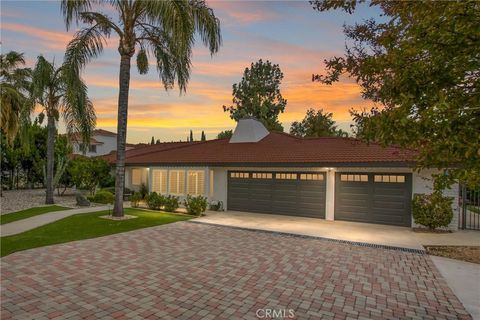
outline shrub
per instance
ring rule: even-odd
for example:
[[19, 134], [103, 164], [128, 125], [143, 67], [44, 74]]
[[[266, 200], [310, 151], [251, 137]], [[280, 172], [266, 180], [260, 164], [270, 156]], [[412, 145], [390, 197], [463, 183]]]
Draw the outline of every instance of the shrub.
[[177, 209], [179, 208], [179, 198], [175, 196], [170, 195], [164, 198], [164, 210], [168, 212], [173, 212]]
[[103, 191], [107, 191], [113, 193], [111, 194], [115, 194], [115, 187], [107, 187], [100, 189]]
[[71, 161], [71, 164], [68, 169], [71, 176], [72, 182], [80, 189], [85, 189], [89, 190], [91, 194], [93, 194], [97, 185], [100, 185], [102, 181], [105, 181], [111, 178], [110, 171], [110, 167], [109, 163], [105, 160], [100, 158], [78, 157]]
[[141, 183], [140, 187], [139, 188], [139, 192], [142, 197], [143, 200], [149, 193], [148, 188], [148, 187], [145, 183]]
[[207, 207], [207, 200], [206, 198], [202, 196], [198, 196], [194, 197], [194, 196], [187, 195], [187, 198], [184, 200], [184, 204], [186, 208], [188, 213], [194, 215], [199, 215], [205, 211]]
[[209, 205], [209, 209], [213, 211], [222, 211], [223, 209], [223, 202], [221, 201], [211, 201]]
[[430, 229], [434, 229], [440, 227], [447, 227], [450, 223], [453, 217], [452, 203], [453, 199], [452, 198], [443, 196], [440, 192], [436, 192], [427, 195], [425, 194], [415, 194], [412, 203], [412, 212], [415, 223], [428, 227]]
[[[156, 210], [160, 210], [163, 204], [164, 206], [165, 198], [161, 195], [157, 194], [156, 192], [152, 192], [145, 197], [145, 201], [149, 209]], [[136, 193], [134, 194], [138, 194], [139, 197], [141, 197], [141, 193]]]
[[137, 208], [139, 204], [139, 203], [142, 199], [142, 197], [140, 193], [136, 192], [130, 197], [131, 205], [132, 207]]
[[104, 204], [112, 204], [114, 201], [114, 196], [111, 192], [103, 190], [100, 190], [92, 196], [86, 197], [92, 202]]

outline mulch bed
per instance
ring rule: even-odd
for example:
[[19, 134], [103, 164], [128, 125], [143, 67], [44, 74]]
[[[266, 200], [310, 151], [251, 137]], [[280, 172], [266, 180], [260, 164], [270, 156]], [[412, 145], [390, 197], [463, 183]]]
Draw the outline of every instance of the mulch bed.
[[473, 263], [480, 264], [480, 246], [425, 246], [427, 253], [431, 255], [444, 257]]
[[440, 229], [436, 229], [420, 228], [416, 227], [418, 228], [413, 228], [411, 229], [415, 232], [422, 233], [452, 233], [452, 231], [450, 230]]

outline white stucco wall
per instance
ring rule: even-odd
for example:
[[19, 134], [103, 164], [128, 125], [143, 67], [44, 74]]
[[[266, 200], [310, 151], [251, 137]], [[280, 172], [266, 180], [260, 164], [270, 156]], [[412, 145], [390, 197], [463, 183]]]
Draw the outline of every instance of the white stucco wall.
[[[91, 137], [100, 142], [104, 143], [96, 146], [96, 153], [87, 151], [85, 154], [85, 156], [91, 157], [109, 154], [112, 151], [117, 149], [116, 147], [117, 143], [116, 140], [116, 136], [94, 135]], [[76, 154], [83, 154], [78, 143], [74, 143], [73, 146], [73, 153]]]

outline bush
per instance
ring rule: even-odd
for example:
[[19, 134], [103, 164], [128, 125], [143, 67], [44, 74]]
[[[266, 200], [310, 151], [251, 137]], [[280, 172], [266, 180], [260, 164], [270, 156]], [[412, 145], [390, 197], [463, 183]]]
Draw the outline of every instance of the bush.
[[453, 199], [445, 196], [438, 192], [426, 195], [427, 194], [415, 194], [412, 203], [412, 212], [415, 223], [425, 226], [432, 230], [441, 227], [447, 227], [450, 223], [453, 217], [452, 203]]
[[196, 196], [196, 197], [189, 195], [186, 196], [188, 197], [184, 200], [184, 204], [186, 208], [188, 213], [194, 215], [199, 215], [205, 211], [207, 207], [207, 200], [205, 197], [201, 196]]
[[115, 194], [115, 187], [104, 187], [106, 188], [102, 188], [101, 191], [107, 191], [113, 193], [111, 194]]
[[144, 183], [142, 183], [139, 188], [139, 192], [142, 197], [143, 200], [149, 193], [148, 186]]
[[179, 208], [179, 198], [175, 196], [170, 195], [164, 198], [164, 210], [168, 212], [173, 212], [177, 209]]
[[139, 204], [139, 203], [142, 199], [142, 197], [140, 193], [136, 192], [130, 197], [131, 206], [135, 208], [137, 208]]
[[[145, 197], [145, 201], [149, 209], [156, 210], [160, 210], [160, 208], [164, 205], [165, 199], [162, 195], [157, 194], [156, 192], [152, 192]], [[141, 197], [141, 193], [136, 193], [134, 194], [138, 194], [139, 197]]]
[[211, 201], [209, 205], [209, 209], [213, 211], [222, 211], [223, 209], [223, 202], [221, 201]]
[[92, 202], [104, 204], [112, 204], [114, 201], [114, 196], [111, 192], [103, 190], [100, 190], [92, 196], [86, 197]]

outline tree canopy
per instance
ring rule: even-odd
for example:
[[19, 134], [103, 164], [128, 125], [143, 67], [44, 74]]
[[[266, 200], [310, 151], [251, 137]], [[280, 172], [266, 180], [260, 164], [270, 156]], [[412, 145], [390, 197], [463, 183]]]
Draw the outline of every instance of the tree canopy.
[[217, 139], [220, 139], [231, 138], [233, 134], [233, 130], [227, 130], [223, 131], [222, 130], [219, 134], [218, 132]]
[[[363, 97], [375, 103], [371, 110], [351, 111], [357, 126], [357, 136], [366, 141], [375, 141], [385, 144], [396, 144], [404, 147], [418, 150], [417, 168], [450, 168], [439, 176], [437, 187], [442, 188], [458, 179], [471, 185], [480, 184], [480, 98], [479, 90], [480, 78], [480, 1], [434, 2], [425, 1], [411, 2], [374, 0], [368, 3], [382, 10], [382, 21], [377, 21], [373, 18], [352, 26], [346, 26], [344, 30], [347, 40], [347, 49], [345, 55], [326, 60], [326, 74], [313, 76], [313, 80], [328, 84], [339, 81], [341, 75], [345, 74], [355, 79], [361, 87]], [[353, 12], [358, 4], [366, 1], [330, 0], [316, 0], [310, 2], [316, 10], [342, 9], [349, 13]]]
[[347, 138], [348, 134], [342, 130], [337, 128], [335, 121], [332, 118], [334, 114], [325, 112], [321, 109], [316, 111], [312, 108], [307, 110], [304, 120], [298, 121], [294, 121], [291, 126], [290, 130], [290, 134], [300, 137], [313, 137], [336, 136], [343, 136]]
[[278, 119], [279, 114], [284, 112], [287, 100], [283, 98], [280, 92], [280, 85], [284, 76], [278, 64], [273, 64], [269, 61], [264, 61], [260, 59], [257, 63], [252, 63], [250, 68], [245, 69], [242, 80], [238, 83], [233, 85], [233, 104], [230, 106], [223, 106], [224, 111], [230, 113], [230, 118], [236, 121], [249, 116], [254, 117], [259, 120], [270, 130], [283, 131], [283, 128]]

